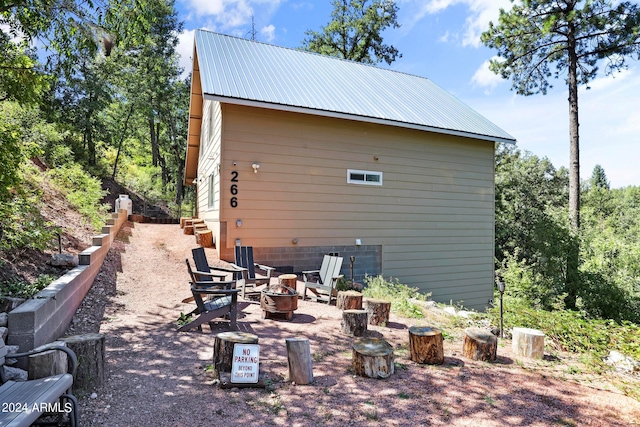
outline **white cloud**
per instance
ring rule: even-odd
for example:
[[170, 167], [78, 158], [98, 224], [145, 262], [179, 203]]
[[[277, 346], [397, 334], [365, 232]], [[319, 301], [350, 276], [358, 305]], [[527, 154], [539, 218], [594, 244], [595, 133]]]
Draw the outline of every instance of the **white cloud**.
[[192, 66], [193, 55], [194, 45], [194, 38], [195, 30], [186, 30], [178, 35], [178, 44], [176, 48], [176, 51], [179, 56], [179, 65], [183, 70], [183, 78], [187, 76], [191, 72]]
[[[499, 84], [504, 82], [504, 79], [489, 69], [489, 65], [490, 61], [488, 60], [483, 62], [476, 72], [474, 74], [472, 78], [472, 83], [477, 86], [481, 87], [485, 89], [485, 93], [488, 94]], [[491, 59], [497, 59], [495, 57]]]
[[260, 31], [260, 33], [262, 37], [265, 41], [270, 42], [274, 40], [275, 38], [275, 26], [271, 24], [262, 28]]
[[283, 0], [182, 0], [188, 6], [190, 13], [188, 19], [210, 19], [218, 26], [226, 30], [237, 30], [238, 27], [250, 24], [252, 16], [268, 19], [278, 7]]

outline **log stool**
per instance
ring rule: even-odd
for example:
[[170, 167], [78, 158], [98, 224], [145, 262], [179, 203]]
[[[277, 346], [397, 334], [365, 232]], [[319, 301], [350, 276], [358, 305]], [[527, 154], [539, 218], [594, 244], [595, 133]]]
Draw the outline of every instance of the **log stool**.
[[105, 336], [102, 334], [89, 333], [61, 338], [58, 341], [62, 341], [77, 355], [78, 365], [74, 379], [74, 389], [86, 392], [94, 390], [103, 384], [105, 377]]
[[287, 355], [289, 375], [289, 381], [298, 385], [305, 385], [313, 383], [314, 379], [313, 375], [312, 360], [310, 350], [310, 344], [308, 338], [289, 338], [285, 339], [287, 351]]
[[283, 286], [289, 287], [297, 292], [297, 275], [295, 274], [283, 274], [279, 276], [278, 277], [278, 283]]
[[338, 292], [336, 304], [337, 308], [343, 310], [361, 310], [363, 297], [361, 293], [353, 290], [346, 291], [342, 291]]
[[188, 224], [190, 223], [186, 222], [183, 230], [183, 234], [190, 235], [194, 235], [194, 229], [193, 224]]
[[213, 355], [213, 372], [214, 378], [220, 378], [222, 373], [231, 373], [232, 365], [234, 346], [236, 343], [245, 344], [258, 344], [258, 336], [254, 334], [243, 332], [231, 331], [217, 334], [214, 340]]
[[421, 327], [413, 326], [409, 328], [410, 353], [410, 357], [412, 361], [423, 364], [444, 364], [443, 338], [442, 334], [439, 329], [428, 327]]
[[394, 355], [392, 346], [383, 339], [375, 338], [359, 338], [353, 345], [353, 353], [352, 368], [357, 375], [373, 378], [387, 378], [394, 373]]
[[525, 328], [514, 328], [512, 334], [512, 349], [515, 355], [531, 358], [541, 359], [544, 354], [544, 342], [545, 334], [541, 331], [535, 329]]
[[213, 237], [212, 230], [196, 230], [195, 233], [196, 239], [196, 243], [201, 246], [204, 247], [213, 247]]
[[342, 314], [341, 329], [343, 333], [353, 336], [364, 336], [367, 331], [367, 322], [368, 316], [366, 310], [344, 310]]
[[180, 217], [180, 228], [183, 229], [187, 220], [191, 220], [194, 218], [190, 217]]
[[480, 328], [466, 328], [463, 346], [463, 355], [469, 359], [483, 361], [495, 361], [497, 357], [497, 337], [489, 332]]
[[379, 299], [374, 299], [368, 298], [364, 300], [364, 307], [368, 314], [368, 323], [372, 325], [381, 326], [385, 326], [389, 321], [389, 317], [391, 302]]

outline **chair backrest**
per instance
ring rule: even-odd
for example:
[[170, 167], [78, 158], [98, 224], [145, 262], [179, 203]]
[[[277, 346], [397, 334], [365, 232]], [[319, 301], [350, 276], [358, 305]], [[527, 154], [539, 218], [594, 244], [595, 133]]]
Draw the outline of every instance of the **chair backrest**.
[[248, 271], [240, 273], [240, 278], [248, 280], [252, 280], [256, 278], [255, 267], [254, 263], [253, 250], [253, 246], [235, 246], [235, 264], [240, 267], [248, 269], [246, 270]]
[[[192, 254], [195, 264], [197, 272], [198, 271], [209, 273], [211, 272], [206, 256], [206, 254], [203, 247], [200, 247], [192, 249]], [[202, 276], [202, 281], [213, 281], [213, 278], [207, 277]], [[191, 267], [187, 259], [187, 263], [191, 273]]]
[[331, 285], [334, 277], [338, 276], [340, 272], [342, 266], [343, 258], [341, 257], [325, 255], [323, 261], [320, 271], [320, 279], [323, 285]]

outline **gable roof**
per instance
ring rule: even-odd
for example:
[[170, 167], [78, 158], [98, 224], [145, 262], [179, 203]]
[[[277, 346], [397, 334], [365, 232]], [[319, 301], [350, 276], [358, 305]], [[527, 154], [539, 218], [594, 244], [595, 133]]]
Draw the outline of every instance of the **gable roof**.
[[202, 98], [194, 105], [194, 95], [227, 103], [248, 105], [377, 123], [492, 141], [513, 143], [516, 139], [428, 79], [382, 68], [299, 50], [290, 49], [197, 29], [195, 36], [194, 68], [192, 76], [192, 107], [190, 113], [190, 146], [199, 143], [200, 126], [197, 105], [201, 106]]

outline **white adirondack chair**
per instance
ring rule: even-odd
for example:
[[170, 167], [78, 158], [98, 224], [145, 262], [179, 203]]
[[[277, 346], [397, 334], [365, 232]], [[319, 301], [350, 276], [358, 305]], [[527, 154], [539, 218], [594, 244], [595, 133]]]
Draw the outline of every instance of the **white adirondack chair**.
[[341, 257], [325, 255], [321, 266], [320, 270], [315, 270], [303, 271], [303, 280], [304, 282], [302, 295], [304, 300], [307, 295], [307, 288], [311, 293], [310, 298], [315, 298], [316, 301], [320, 300], [325, 301], [330, 305], [332, 298], [337, 298], [337, 290], [336, 288], [337, 280], [344, 276], [339, 274], [342, 266], [343, 258]]

